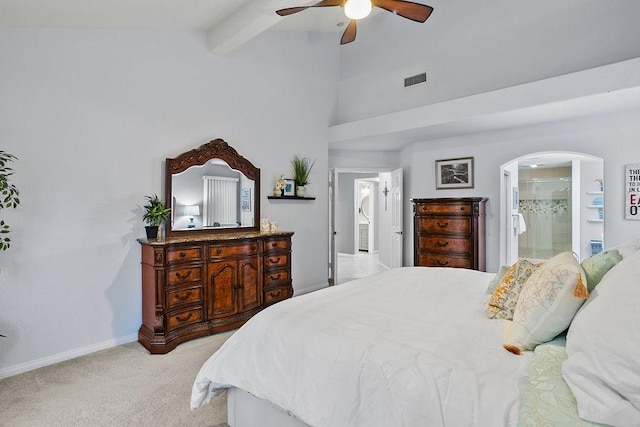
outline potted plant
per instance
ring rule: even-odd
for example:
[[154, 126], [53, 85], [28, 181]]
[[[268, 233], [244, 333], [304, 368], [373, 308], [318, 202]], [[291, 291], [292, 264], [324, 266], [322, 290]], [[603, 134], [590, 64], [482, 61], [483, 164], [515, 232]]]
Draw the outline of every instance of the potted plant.
[[303, 197], [306, 193], [306, 185], [310, 184], [310, 173], [315, 163], [315, 160], [312, 161], [306, 157], [302, 157], [295, 155], [292, 161], [294, 180], [296, 185], [296, 196]]
[[[12, 161], [17, 160], [17, 158], [11, 154], [4, 151], [0, 150], [0, 209], [11, 208], [15, 208], [20, 204], [19, 195], [19, 191], [13, 183], [10, 183], [9, 179], [13, 172], [12, 168], [8, 167], [7, 164]], [[7, 250], [10, 246], [11, 239], [5, 235], [10, 232], [9, 225], [4, 222], [4, 220], [0, 220], [0, 250]]]
[[146, 196], [148, 203], [144, 206], [145, 212], [143, 215], [143, 220], [149, 225], [145, 226], [147, 236], [150, 239], [157, 238], [159, 226], [166, 223], [168, 220], [171, 209], [165, 206], [165, 201], [162, 200], [155, 194], [151, 196]]

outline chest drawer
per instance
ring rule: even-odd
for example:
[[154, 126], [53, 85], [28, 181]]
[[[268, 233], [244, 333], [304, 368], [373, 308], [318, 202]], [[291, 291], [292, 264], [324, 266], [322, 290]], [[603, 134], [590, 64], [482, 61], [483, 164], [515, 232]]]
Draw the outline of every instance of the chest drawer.
[[277, 255], [268, 255], [263, 257], [263, 265], [265, 269], [269, 268], [273, 268], [280, 267], [288, 265], [288, 255], [281, 254]]
[[289, 297], [289, 289], [285, 286], [273, 288], [266, 290], [264, 296], [264, 300], [265, 304], [272, 304], [279, 301], [283, 300]]
[[174, 285], [182, 283], [198, 281], [202, 281], [202, 266], [193, 266], [195, 267], [179, 268], [174, 268], [167, 270], [167, 285]]
[[167, 309], [172, 309], [172, 308], [180, 305], [194, 303], [202, 301], [202, 287], [198, 286], [194, 286], [196, 287], [177, 289], [178, 290], [167, 291], [166, 295], [166, 299]]
[[287, 270], [281, 270], [277, 271], [271, 272], [265, 274], [265, 282], [264, 284], [266, 288], [275, 284], [280, 284], [281, 282], [285, 282], [289, 280], [289, 274]]
[[180, 327], [199, 322], [203, 319], [203, 311], [201, 307], [191, 309], [172, 314], [167, 316], [167, 329], [170, 330]]
[[419, 264], [420, 266], [439, 267], [468, 268], [472, 268], [472, 262], [470, 258], [462, 257], [453, 257], [445, 254], [427, 253], [419, 253], [418, 256]]
[[448, 253], [449, 251], [468, 253], [471, 249], [471, 238], [437, 237], [418, 236], [418, 250], [428, 250]]
[[258, 241], [239, 245], [211, 246], [209, 250], [209, 258], [222, 258], [243, 256], [252, 255], [256, 255], [258, 252]]
[[200, 245], [195, 247], [173, 248], [167, 249], [167, 263], [169, 264], [178, 263], [197, 262], [203, 260], [203, 249]]
[[425, 203], [416, 205], [416, 214], [447, 214], [468, 215], [472, 213], [472, 207], [470, 203], [462, 202], [456, 202], [458, 203], [438, 204], [433, 204]]
[[438, 233], [445, 234], [463, 234], [468, 235], [471, 231], [471, 218], [439, 217], [418, 217], [416, 220], [416, 227], [418, 232]]
[[265, 242], [265, 251], [269, 252], [276, 251], [288, 251], [290, 248], [288, 239], [274, 239], [266, 241]]

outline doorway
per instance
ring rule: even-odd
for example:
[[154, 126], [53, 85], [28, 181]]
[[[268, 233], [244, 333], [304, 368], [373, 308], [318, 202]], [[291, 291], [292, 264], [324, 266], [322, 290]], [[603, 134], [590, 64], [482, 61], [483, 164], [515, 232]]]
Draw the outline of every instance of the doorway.
[[604, 245], [604, 190], [603, 177], [604, 167], [602, 158], [580, 153], [562, 152], [545, 152], [532, 154], [515, 159], [501, 166], [501, 265], [511, 265], [520, 257], [548, 259], [558, 253], [566, 251], [573, 251], [581, 260], [589, 256]]
[[[344, 283], [346, 280], [369, 276], [392, 267], [391, 245], [394, 222], [387, 218], [391, 216], [392, 198], [387, 187], [387, 194], [382, 194], [382, 179], [390, 186], [392, 174], [402, 175], [402, 170], [390, 171], [374, 169], [331, 169], [329, 175], [329, 285]], [[395, 189], [401, 201], [401, 178]], [[396, 230], [401, 239], [403, 232]]]

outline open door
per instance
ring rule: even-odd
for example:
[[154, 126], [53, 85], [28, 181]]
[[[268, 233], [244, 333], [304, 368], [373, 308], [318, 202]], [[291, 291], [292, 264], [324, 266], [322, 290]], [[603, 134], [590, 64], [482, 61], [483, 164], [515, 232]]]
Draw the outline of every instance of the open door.
[[400, 168], [391, 172], [391, 203], [392, 207], [391, 228], [392, 238], [391, 253], [391, 268], [401, 267], [403, 264], [403, 181], [403, 170]]
[[336, 240], [337, 231], [336, 230], [336, 211], [335, 207], [336, 199], [337, 179], [338, 175], [333, 167], [329, 172], [328, 182], [329, 186], [329, 207], [329, 225], [329, 238], [328, 281], [329, 286], [333, 286], [337, 284], [337, 263]]

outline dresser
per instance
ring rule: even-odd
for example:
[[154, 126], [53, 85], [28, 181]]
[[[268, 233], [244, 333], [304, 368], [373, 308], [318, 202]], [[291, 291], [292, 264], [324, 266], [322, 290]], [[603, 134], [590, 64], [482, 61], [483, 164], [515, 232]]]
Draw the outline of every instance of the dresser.
[[412, 199], [414, 216], [414, 266], [451, 267], [473, 269], [486, 272], [486, 256], [485, 205], [488, 198], [474, 197], [472, 198], [420, 198]]
[[142, 254], [142, 322], [138, 335], [140, 341], [151, 353], [160, 354], [168, 352], [184, 341], [239, 327], [254, 315], [267, 306], [291, 297], [293, 293], [291, 274], [291, 232], [261, 233], [251, 232], [152, 240], [140, 239]]

